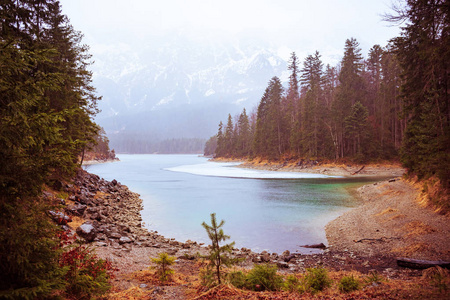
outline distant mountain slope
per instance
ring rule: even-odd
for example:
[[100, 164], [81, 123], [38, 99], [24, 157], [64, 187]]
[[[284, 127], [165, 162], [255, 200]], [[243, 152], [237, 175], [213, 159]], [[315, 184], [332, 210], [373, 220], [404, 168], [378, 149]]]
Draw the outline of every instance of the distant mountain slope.
[[287, 77], [287, 63], [272, 50], [250, 44], [237, 46], [229, 44], [197, 43], [186, 40], [162, 41], [136, 49], [119, 46], [94, 49], [94, 83], [103, 99], [99, 105], [102, 111], [97, 117], [97, 122], [106, 129], [113, 148], [119, 149], [118, 141], [123, 140], [123, 136], [134, 135], [144, 136], [158, 140], [173, 138], [207, 138], [217, 131], [217, 125], [220, 120], [225, 120], [228, 113], [237, 114], [246, 106], [249, 110], [258, 103], [270, 79], [274, 76]]

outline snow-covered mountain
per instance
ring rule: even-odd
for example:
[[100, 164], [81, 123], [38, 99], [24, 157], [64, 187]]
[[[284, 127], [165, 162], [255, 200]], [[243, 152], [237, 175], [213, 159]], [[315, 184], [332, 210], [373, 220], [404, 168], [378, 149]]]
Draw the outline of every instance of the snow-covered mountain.
[[100, 47], [91, 50], [95, 63], [92, 67], [94, 74], [94, 84], [103, 99], [98, 105], [102, 111], [95, 120], [105, 128], [114, 147], [119, 148], [114, 143], [116, 136], [132, 134], [157, 139], [188, 137], [206, 138], [216, 133], [218, 121], [226, 119], [227, 113], [238, 114], [245, 107], [250, 110], [258, 103], [270, 79], [274, 76], [280, 76], [282, 80], [287, 78], [287, 63], [268, 47], [256, 46], [249, 42], [240, 44], [204, 42], [197, 42], [175, 38], [171, 40], [157, 40], [153, 43], [133, 48], [128, 46]]

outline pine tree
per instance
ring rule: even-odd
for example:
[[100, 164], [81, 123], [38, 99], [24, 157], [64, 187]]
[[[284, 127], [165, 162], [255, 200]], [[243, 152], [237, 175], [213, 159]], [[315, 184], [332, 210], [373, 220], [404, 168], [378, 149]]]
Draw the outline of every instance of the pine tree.
[[320, 59], [320, 55], [317, 50], [314, 55], [310, 55], [305, 59], [303, 68], [301, 71], [302, 75], [300, 81], [305, 92], [303, 99], [304, 104], [302, 114], [303, 126], [301, 127], [303, 139], [302, 144], [303, 153], [311, 157], [317, 157], [319, 153], [319, 135], [322, 131], [322, 112], [319, 108], [321, 107], [322, 90], [323, 72], [323, 65]]
[[46, 298], [53, 294], [53, 290], [62, 287], [61, 277], [64, 271], [60, 269], [58, 261], [60, 253], [54, 249], [58, 244], [56, 227], [50, 222], [45, 213], [49, 208], [49, 203], [39, 197], [44, 184], [52, 180], [70, 177], [78, 166], [77, 161], [83, 147], [93, 140], [98, 128], [90, 118], [96, 113], [96, 95], [91, 83], [91, 73], [87, 71], [88, 59], [86, 47], [80, 45], [81, 35], [72, 29], [66, 17], [61, 14], [59, 2], [55, 0], [5, 0], [0, 3], [0, 89], [2, 93], [0, 99], [0, 172], [0, 283], [1, 297], [18, 298]]
[[250, 154], [251, 136], [251, 130], [248, 117], [245, 108], [244, 108], [242, 113], [240, 114], [237, 125], [238, 127], [238, 131], [236, 139], [237, 140], [236, 149], [236, 155], [240, 157], [246, 157]]
[[225, 130], [224, 141], [225, 148], [224, 151], [227, 157], [231, 157], [234, 152], [235, 139], [234, 128], [233, 120], [232, 119], [231, 114], [228, 115], [227, 125]]
[[223, 132], [223, 124], [221, 120], [218, 126], [217, 141], [217, 146], [215, 152], [215, 156], [217, 157], [221, 157], [224, 155], [225, 151], [225, 144]]
[[357, 156], [362, 157], [362, 146], [364, 138], [367, 136], [368, 131], [367, 129], [369, 125], [367, 120], [368, 114], [368, 109], [359, 102], [357, 102], [352, 106], [350, 115], [345, 118], [345, 127], [346, 133], [350, 138], [353, 145], [353, 151]]
[[280, 157], [288, 147], [288, 138], [289, 134], [286, 129], [282, 108], [282, 98], [283, 88], [278, 77], [273, 77], [270, 81], [262, 98], [258, 107], [257, 119], [255, 132], [254, 149], [254, 153], [270, 159], [276, 159]]
[[224, 220], [221, 220], [219, 224], [217, 223], [216, 218], [216, 214], [212, 212], [211, 217], [211, 225], [209, 225], [205, 222], [202, 223], [202, 225], [205, 229], [211, 241], [211, 246], [209, 256], [210, 266], [215, 269], [215, 273], [217, 278], [218, 283], [220, 286], [222, 277], [221, 272], [223, 266], [229, 266], [234, 263], [233, 259], [229, 257], [227, 253], [231, 253], [234, 245], [234, 242], [227, 244], [221, 246], [220, 243], [230, 238], [229, 236], [224, 234], [223, 230], [221, 227], [225, 224]]
[[449, 70], [450, 58], [449, 46], [450, 42], [450, 28], [449, 3], [445, 0], [407, 0], [405, 8], [398, 11], [394, 21], [407, 21], [402, 28], [402, 35], [394, 40], [398, 60], [402, 70], [402, 79], [401, 96], [404, 106], [404, 113], [408, 120], [402, 152], [402, 160], [409, 172], [422, 177], [437, 175], [445, 188], [450, 188], [450, 94], [449, 90], [450, 82]]
[[355, 155], [354, 148], [349, 145], [351, 142], [345, 135], [345, 127], [344, 120], [351, 113], [351, 108], [355, 103], [359, 102], [364, 105], [366, 102], [366, 92], [363, 80], [361, 74], [363, 68], [361, 50], [359, 47], [359, 43], [353, 38], [346, 40], [344, 56], [341, 63], [341, 70], [339, 74], [339, 80], [340, 84], [338, 88], [336, 99], [333, 103], [334, 119], [337, 137], [337, 141], [339, 149], [339, 157], [350, 156]]

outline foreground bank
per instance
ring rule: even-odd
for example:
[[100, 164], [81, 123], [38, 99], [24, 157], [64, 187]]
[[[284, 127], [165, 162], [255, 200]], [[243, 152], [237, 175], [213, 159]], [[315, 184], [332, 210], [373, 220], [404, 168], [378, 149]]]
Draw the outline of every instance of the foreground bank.
[[[199, 254], [206, 254], [209, 249], [205, 246], [192, 241], [182, 243], [142, 228], [140, 212], [143, 203], [138, 194], [132, 192], [125, 186], [114, 180], [110, 182], [100, 178], [96, 175], [81, 171], [75, 180], [75, 184], [65, 187], [69, 194], [66, 212], [72, 215], [73, 220], [69, 225], [92, 244], [99, 256], [109, 260], [119, 269], [115, 284], [120, 291], [138, 286], [145, 293], [158, 291], [155, 299], [185, 299], [187, 290], [199, 285], [198, 274], [202, 264], [198, 260]], [[376, 218], [387, 216], [394, 212], [401, 214], [400, 208], [392, 207], [385, 212], [369, 212], [365, 215], [358, 213], [358, 209], [368, 210], [362, 206], [353, 210], [327, 225], [327, 236], [331, 246], [320, 254], [310, 255], [292, 254], [287, 251], [283, 253], [255, 253], [245, 248], [233, 250], [233, 256], [244, 259], [237, 267], [246, 270], [259, 263], [269, 263], [277, 266], [280, 272], [286, 274], [303, 274], [307, 268], [322, 266], [334, 272], [351, 272], [356, 271], [360, 274], [376, 274], [392, 280], [409, 280], [420, 275], [421, 271], [399, 268], [395, 259], [398, 255], [419, 258], [447, 258], [441, 255], [442, 251], [432, 251], [430, 255], [416, 255], [425, 253], [419, 246], [414, 252], [402, 251], [392, 251], [392, 249], [406, 249], [408, 241], [414, 241], [424, 232], [416, 231], [410, 235], [411, 239], [402, 239], [402, 248], [391, 243], [393, 236], [388, 235], [381, 226], [385, 222], [381, 218], [375, 227], [371, 222], [363, 222], [351, 212], [356, 211], [356, 215], [366, 219], [375, 214]], [[192, 282], [185, 278], [183, 284], [159, 287], [131, 274], [146, 269], [152, 265], [150, 258], [155, 257], [162, 251], [177, 257], [176, 272], [185, 276], [197, 274]], [[366, 201], [378, 202], [379, 196], [402, 195], [409, 199], [411, 195], [407, 192], [396, 191], [406, 183], [398, 179], [364, 187], [359, 191], [368, 197]], [[433, 228], [428, 230], [432, 233], [441, 232], [443, 238], [447, 232], [437, 224]], [[440, 249], [448, 248], [446, 241], [442, 240]], [[92, 229], [92, 232], [82, 232], [83, 227]], [[392, 214], [393, 220], [402, 218]], [[365, 235], [372, 231], [379, 235]], [[369, 207], [375, 207], [374, 203], [368, 202]], [[379, 208], [391, 204], [381, 203]], [[394, 203], [400, 201], [393, 198]], [[404, 204], [405, 209], [410, 204]], [[404, 221], [408, 224], [414, 221]], [[390, 186], [392, 191], [386, 190]]]

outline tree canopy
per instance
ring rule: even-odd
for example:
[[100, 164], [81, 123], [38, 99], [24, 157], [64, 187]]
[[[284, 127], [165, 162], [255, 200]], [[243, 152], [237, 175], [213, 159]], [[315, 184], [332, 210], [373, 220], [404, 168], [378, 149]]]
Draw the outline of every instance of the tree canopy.
[[52, 181], [71, 177], [79, 166], [78, 159], [84, 148], [93, 141], [99, 128], [91, 119], [97, 112], [98, 97], [91, 83], [91, 73], [87, 68], [90, 64], [87, 46], [81, 44], [82, 35], [73, 29], [66, 16], [62, 14], [59, 2], [55, 0], [5, 0], [0, 2], [0, 190], [0, 297], [19, 299], [46, 298], [53, 290], [65, 286], [62, 276], [64, 272], [59, 265], [59, 251], [55, 250], [59, 242], [56, 235], [58, 231], [47, 215], [50, 203], [40, 196], [44, 184], [52, 185]]

